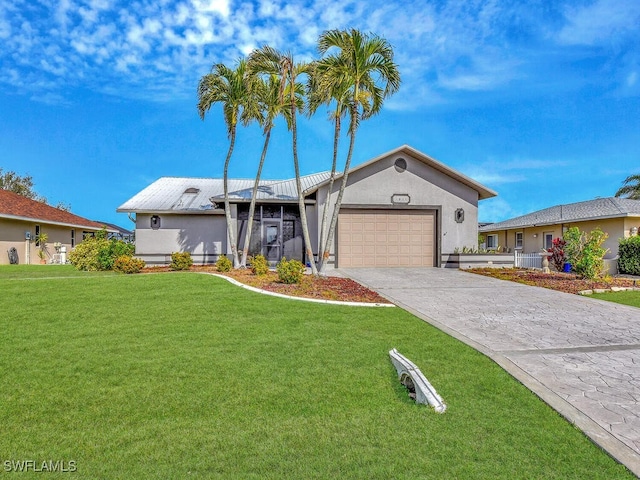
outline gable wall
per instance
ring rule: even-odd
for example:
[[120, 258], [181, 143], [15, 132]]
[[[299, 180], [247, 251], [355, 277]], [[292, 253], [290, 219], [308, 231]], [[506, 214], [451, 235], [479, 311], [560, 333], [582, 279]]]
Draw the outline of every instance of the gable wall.
[[[478, 193], [473, 189], [406, 154], [401, 152], [353, 172], [349, 176], [342, 203], [343, 207], [357, 205], [365, 205], [390, 208], [414, 208], [435, 209], [439, 211], [437, 239], [442, 253], [452, 253], [456, 247], [477, 245], [477, 215]], [[318, 225], [322, 222], [322, 210], [327, 198], [328, 186], [323, 186], [318, 193], [319, 204], [316, 212]], [[408, 194], [410, 198], [409, 204], [392, 204], [392, 196], [396, 194]], [[399, 173], [394, 165], [399, 157], [407, 160], [407, 170]], [[459, 207], [464, 209], [464, 221], [460, 223], [455, 222], [455, 212]], [[335, 182], [331, 202], [335, 202], [339, 188], [339, 182]], [[331, 254], [335, 252], [335, 243]]]

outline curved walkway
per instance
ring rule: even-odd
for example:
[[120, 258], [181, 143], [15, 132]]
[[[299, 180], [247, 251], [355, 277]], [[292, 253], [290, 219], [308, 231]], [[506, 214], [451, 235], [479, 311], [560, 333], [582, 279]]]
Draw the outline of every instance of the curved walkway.
[[489, 356], [637, 475], [640, 476], [640, 310], [636, 308], [490, 278], [452, 269], [421, 269], [415, 268], [377, 269], [339, 269], [343, 274], [376, 291], [394, 303]]

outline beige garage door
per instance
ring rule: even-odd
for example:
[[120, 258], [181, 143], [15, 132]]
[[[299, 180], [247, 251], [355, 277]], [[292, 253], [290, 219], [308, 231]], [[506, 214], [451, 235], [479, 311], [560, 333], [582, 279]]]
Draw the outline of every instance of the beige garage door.
[[435, 210], [376, 210], [342, 209], [339, 214], [338, 231], [338, 266], [343, 268], [352, 267], [374, 267], [433, 266], [436, 248], [435, 241]]

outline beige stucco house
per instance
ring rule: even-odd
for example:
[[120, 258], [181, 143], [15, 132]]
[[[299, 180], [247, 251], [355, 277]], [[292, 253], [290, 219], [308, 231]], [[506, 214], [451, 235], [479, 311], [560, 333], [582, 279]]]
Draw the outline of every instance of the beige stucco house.
[[[450, 253], [463, 246], [477, 243], [478, 201], [497, 195], [493, 191], [412, 147], [404, 145], [361, 164], [351, 170], [340, 210], [336, 235], [328, 264], [338, 267], [397, 266], [444, 266]], [[172, 252], [189, 251], [196, 263], [214, 263], [220, 255], [230, 253], [223, 207], [223, 179], [162, 177], [119, 207], [116, 211], [136, 214], [136, 256], [151, 264], [168, 264]], [[284, 256], [305, 261], [303, 243], [295, 179], [262, 181], [258, 192], [256, 212], [249, 252], [264, 254], [270, 262], [276, 262]], [[302, 176], [303, 189], [314, 257], [317, 258], [322, 214], [326, 203], [332, 212], [338, 193], [341, 176], [329, 192], [329, 172]], [[246, 230], [253, 180], [229, 179], [231, 214], [237, 239], [241, 249]]]
[[582, 231], [589, 232], [597, 228], [609, 234], [604, 246], [609, 250], [605, 258], [612, 258], [618, 255], [618, 240], [637, 233], [640, 226], [640, 200], [610, 197], [563, 205], [558, 205], [504, 221], [483, 226], [479, 230], [485, 238], [486, 248], [490, 250], [512, 251], [517, 250], [523, 253], [534, 253], [550, 248], [553, 239], [561, 237], [568, 228], [577, 227]]
[[49, 263], [63, 260], [59, 252], [68, 252], [83, 240], [84, 236], [94, 233], [102, 228], [100, 224], [68, 212], [25, 197], [9, 191], [0, 189], [0, 264], [11, 264], [9, 252], [15, 253], [14, 260], [21, 264], [37, 264], [41, 262], [38, 253], [41, 249], [36, 240], [40, 234], [46, 234], [48, 238], [44, 250], [45, 262]]

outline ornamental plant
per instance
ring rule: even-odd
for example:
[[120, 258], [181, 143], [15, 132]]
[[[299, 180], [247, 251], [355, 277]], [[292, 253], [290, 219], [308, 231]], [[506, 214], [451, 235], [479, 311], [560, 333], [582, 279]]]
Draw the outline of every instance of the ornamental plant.
[[253, 274], [259, 276], [266, 275], [269, 271], [269, 265], [264, 255], [259, 254], [253, 257], [251, 261], [251, 265]]
[[293, 259], [287, 261], [284, 256], [281, 261], [277, 264], [276, 269], [279, 279], [282, 283], [289, 284], [297, 284], [302, 280], [305, 270], [305, 266], [300, 261]]
[[171, 261], [170, 268], [173, 270], [187, 270], [193, 265], [193, 261], [190, 252], [173, 252], [171, 255]]
[[115, 259], [113, 263], [113, 270], [121, 273], [128, 274], [132, 274], [139, 273], [145, 265], [145, 261], [126, 255], [122, 255]]
[[564, 249], [567, 242], [561, 238], [557, 238], [552, 240], [552, 247], [547, 251], [551, 253], [550, 261], [553, 265], [556, 270], [560, 272], [563, 270], [564, 263], [566, 262], [566, 258]]
[[220, 256], [216, 263], [216, 267], [217, 271], [222, 272], [228, 272], [232, 269], [232, 264], [230, 259], [223, 255], [221, 256]]
[[563, 238], [566, 242], [565, 249], [565, 255], [577, 274], [585, 278], [592, 279], [598, 278], [602, 276], [604, 268], [603, 258], [607, 251], [602, 245], [606, 240], [609, 235], [598, 228], [588, 233], [582, 232], [576, 227], [572, 227], [565, 232]]
[[640, 275], [640, 236], [636, 235], [628, 238], [623, 238], [619, 240], [619, 255], [618, 266], [620, 273], [635, 275]]

